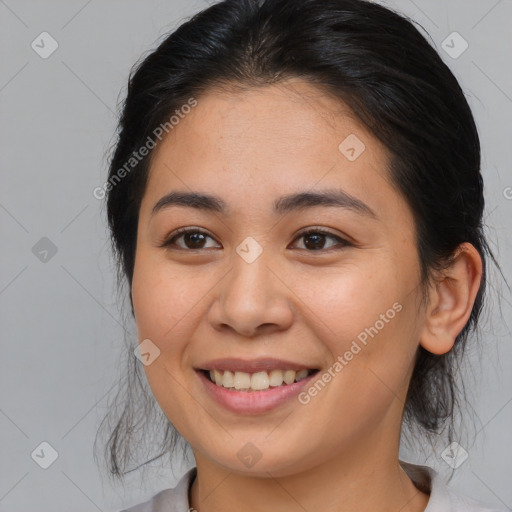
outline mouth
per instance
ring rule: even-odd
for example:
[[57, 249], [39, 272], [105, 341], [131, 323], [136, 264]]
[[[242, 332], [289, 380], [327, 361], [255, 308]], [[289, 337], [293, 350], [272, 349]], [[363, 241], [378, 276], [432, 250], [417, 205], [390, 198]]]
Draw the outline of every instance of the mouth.
[[223, 409], [239, 415], [269, 414], [284, 407], [291, 407], [300, 393], [312, 380], [319, 371], [319, 367], [308, 367], [294, 362], [271, 358], [248, 360], [227, 358], [215, 360], [199, 365], [195, 369], [200, 381], [207, 396]]
[[319, 370], [281, 370], [259, 371], [254, 373], [216, 369], [210, 370], [203, 369], [196, 371], [207, 395], [223, 409], [241, 415], [269, 414], [273, 411], [285, 406], [292, 406], [302, 390], [312, 382]]
[[218, 387], [233, 391], [250, 392], [260, 392], [275, 388], [285, 387], [301, 381], [318, 372], [318, 369], [302, 369], [298, 370], [288, 369], [276, 369], [264, 371], [251, 372], [222, 370], [215, 368], [211, 370], [200, 370], [207, 379]]
[[219, 387], [234, 391], [256, 392], [289, 385], [302, 380], [318, 372], [316, 369], [289, 370], [280, 370], [262, 371], [251, 373], [238, 371], [220, 370], [215, 369], [211, 370], [200, 370], [209, 381]]

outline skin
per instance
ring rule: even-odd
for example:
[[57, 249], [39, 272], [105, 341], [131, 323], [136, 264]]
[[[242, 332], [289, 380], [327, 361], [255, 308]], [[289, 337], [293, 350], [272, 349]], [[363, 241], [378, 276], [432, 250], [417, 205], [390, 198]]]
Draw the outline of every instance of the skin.
[[[160, 356], [144, 368], [151, 388], [164, 413], [193, 448], [198, 474], [188, 498], [196, 511], [283, 511], [324, 510], [424, 511], [430, 496], [417, 489], [398, 463], [400, 428], [407, 389], [419, 345], [437, 354], [447, 352], [469, 317], [481, 277], [481, 261], [474, 247], [464, 243], [455, 261], [429, 288], [427, 306], [421, 300], [420, 270], [412, 212], [387, 175], [388, 150], [364, 128], [342, 103], [299, 79], [245, 91], [212, 90], [198, 99], [198, 105], [165, 138], [154, 153], [147, 187], [141, 204], [132, 294], [139, 340], [149, 339], [160, 349]], [[403, 307], [307, 406], [294, 399], [269, 412], [253, 416], [228, 412], [209, 397], [194, 369], [213, 359], [228, 357], [247, 359], [270, 357], [291, 360], [325, 373], [365, 328], [370, 327], [397, 302]], [[275, 216], [271, 204], [283, 194], [339, 188], [367, 204], [376, 217], [346, 208], [319, 206]], [[175, 205], [151, 214], [155, 203], [170, 191], [193, 191], [220, 196], [230, 208], [227, 215]], [[198, 227], [209, 233], [201, 247], [181, 236], [169, 247], [160, 246], [180, 227]], [[349, 134], [356, 134], [366, 147], [357, 159], [350, 162], [337, 147]], [[247, 263], [235, 250], [248, 236], [255, 238], [264, 251], [253, 263]], [[248, 469], [236, 455], [249, 441], [262, 453], [259, 461]], [[299, 231], [312, 226], [334, 234], [319, 241], [320, 250], [310, 249], [312, 237], [299, 237]]]

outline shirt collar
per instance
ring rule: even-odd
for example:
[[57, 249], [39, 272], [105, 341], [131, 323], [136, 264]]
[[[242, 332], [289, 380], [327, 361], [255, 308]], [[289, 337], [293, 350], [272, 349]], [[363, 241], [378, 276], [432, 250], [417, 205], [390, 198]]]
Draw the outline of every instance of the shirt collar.
[[[411, 463], [399, 460], [399, 463], [418, 489], [423, 492], [430, 494], [428, 504], [424, 512], [450, 512], [450, 500], [447, 487], [438, 473], [430, 467]], [[193, 467], [183, 475], [175, 488], [175, 495], [180, 505], [188, 507], [184, 510], [190, 509], [189, 498], [190, 487], [197, 475], [197, 468]]]

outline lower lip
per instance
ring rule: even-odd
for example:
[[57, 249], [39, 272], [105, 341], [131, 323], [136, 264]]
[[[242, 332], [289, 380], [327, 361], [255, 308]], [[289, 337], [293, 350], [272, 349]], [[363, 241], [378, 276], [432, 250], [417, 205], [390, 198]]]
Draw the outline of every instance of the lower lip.
[[202, 371], [196, 371], [210, 396], [219, 404], [228, 410], [237, 413], [241, 413], [256, 414], [268, 412], [290, 400], [298, 396], [300, 392], [305, 386], [316, 374], [316, 372], [299, 381], [288, 385], [284, 385], [260, 391], [233, 391], [223, 387], [219, 386], [208, 379]]

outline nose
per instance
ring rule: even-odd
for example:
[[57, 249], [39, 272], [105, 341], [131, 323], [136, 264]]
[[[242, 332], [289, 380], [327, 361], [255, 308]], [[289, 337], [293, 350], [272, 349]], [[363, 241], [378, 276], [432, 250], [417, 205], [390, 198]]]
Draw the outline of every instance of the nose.
[[224, 332], [231, 330], [244, 337], [250, 337], [282, 331], [288, 329], [293, 321], [293, 310], [291, 304], [293, 293], [288, 287], [284, 276], [280, 275], [277, 265], [272, 265], [264, 255], [265, 251], [260, 257], [250, 263], [235, 255], [232, 268], [218, 286], [218, 293], [208, 313], [209, 322], [216, 330]]

